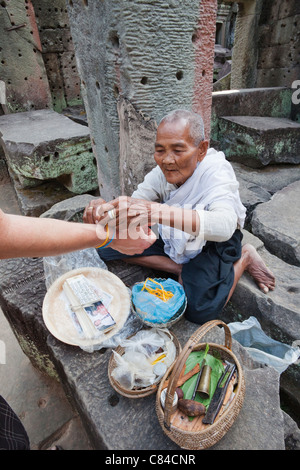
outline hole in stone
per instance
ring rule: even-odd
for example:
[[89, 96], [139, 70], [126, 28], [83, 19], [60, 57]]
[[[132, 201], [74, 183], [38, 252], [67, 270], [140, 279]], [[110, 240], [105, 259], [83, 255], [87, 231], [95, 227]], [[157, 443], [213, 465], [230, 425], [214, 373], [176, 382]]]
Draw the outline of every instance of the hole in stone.
[[197, 37], [197, 33], [195, 32], [192, 36], [192, 42], [196, 42]]
[[293, 287], [290, 287], [287, 289], [289, 293], [298, 293], [300, 290], [298, 287], [297, 287], [291, 286]]
[[118, 34], [115, 32], [111, 34], [111, 40], [112, 44], [115, 48], [119, 48], [120, 47], [119, 38]]
[[204, 69], [202, 72], [202, 76], [204, 77], [206, 73], [206, 71]]
[[49, 162], [50, 160], [50, 156], [46, 156], [42, 159], [46, 162]]
[[177, 81], [178, 80], [182, 80], [183, 76], [183, 72], [182, 71], [178, 71], [176, 74]]
[[99, 89], [100, 89], [100, 84], [97, 80], [96, 82], [96, 88]]
[[86, 167], [83, 165], [80, 170], [83, 171], [85, 171]]
[[59, 154], [56, 150], [54, 153], [54, 157], [57, 158], [59, 157]]
[[117, 405], [119, 402], [119, 397], [115, 394], [111, 395], [110, 395], [108, 399], [108, 403], [113, 407]]
[[141, 82], [141, 84], [145, 85], [149, 82], [148, 81], [147, 77], [142, 77]]
[[117, 99], [119, 96], [119, 89], [117, 85], [115, 85], [114, 88], [114, 94]]
[[1, 4], [2, 7], [5, 8], [7, 6], [5, 1], [2, 1]]
[[95, 157], [93, 160], [93, 163], [96, 167], [97, 165], [97, 161]]
[[108, 149], [105, 145], [105, 150], [108, 154]]

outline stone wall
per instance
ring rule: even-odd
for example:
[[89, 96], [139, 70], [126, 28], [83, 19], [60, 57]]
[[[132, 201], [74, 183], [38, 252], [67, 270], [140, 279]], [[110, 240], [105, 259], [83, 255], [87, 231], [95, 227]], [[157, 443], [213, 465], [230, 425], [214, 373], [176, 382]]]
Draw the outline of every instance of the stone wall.
[[0, 40], [1, 44], [0, 53], [1, 80], [5, 83], [8, 112], [17, 112], [51, 108], [59, 112], [65, 107], [81, 103], [80, 85], [69, 27], [69, 22], [64, 0], [54, 0], [50, 2], [43, 0], [8, 0], [0, 2]]
[[259, 44], [257, 68], [257, 78], [256, 87], [291, 86], [292, 82], [300, 78], [300, 38], [299, 34], [300, 22], [300, 4], [299, 0], [265, 0], [263, 6], [260, 18], [258, 31], [259, 35]]
[[235, 42], [233, 50], [231, 81], [231, 89], [262, 87], [271, 87], [284, 86], [291, 87], [292, 83], [300, 77], [300, 40], [299, 36], [300, 4], [299, 0], [240, 0], [235, 33]]
[[80, 91], [80, 80], [78, 75], [72, 38], [70, 33], [69, 22], [65, 0], [57, 0], [50, 2], [46, 0], [32, 0], [33, 4], [42, 47], [42, 54], [49, 83], [53, 104], [53, 109], [58, 112], [67, 106], [77, 105], [82, 103]]

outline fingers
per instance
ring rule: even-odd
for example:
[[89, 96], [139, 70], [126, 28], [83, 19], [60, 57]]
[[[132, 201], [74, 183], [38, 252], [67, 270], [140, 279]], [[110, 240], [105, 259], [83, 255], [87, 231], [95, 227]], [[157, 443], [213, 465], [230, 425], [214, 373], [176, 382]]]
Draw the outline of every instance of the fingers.
[[106, 203], [105, 199], [99, 198], [98, 199], [94, 199], [90, 201], [90, 203], [86, 207], [83, 213], [83, 222], [86, 223], [91, 224], [95, 224], [96, 222], [97, 208]]

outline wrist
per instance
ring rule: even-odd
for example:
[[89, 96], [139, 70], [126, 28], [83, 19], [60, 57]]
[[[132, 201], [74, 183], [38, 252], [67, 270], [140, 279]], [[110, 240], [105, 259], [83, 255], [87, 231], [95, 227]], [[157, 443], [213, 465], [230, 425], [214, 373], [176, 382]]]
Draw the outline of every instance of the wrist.
[[[95, 248], [97, 249], [101, 249], [106, 247], [112, 243], [115, 235], [115, 229], [110, 228], [108, 224], [106, 224], [105, 227], [101, 226], [101, 229], [98, 228], [97, 233], [100, 240], [102, 240], [102, 243], [98, 244]], [[100, 235], [98, 230], [102, 230], [102, 232]]]
[[151, 216], [150, 219], [151, 225], [156, 225], [154, 224], [162, 223], [163, 215], [166, 211], [165, 207], [169, 207], [167, 205], [159, 203], [151, 202], [150, 205], [150, 212]]

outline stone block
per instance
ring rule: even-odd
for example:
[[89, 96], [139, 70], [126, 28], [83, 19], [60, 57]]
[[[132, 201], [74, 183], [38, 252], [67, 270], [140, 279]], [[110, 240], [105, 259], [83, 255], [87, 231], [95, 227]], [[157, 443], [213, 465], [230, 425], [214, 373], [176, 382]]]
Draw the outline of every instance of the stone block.
[[90, 135], [88, 127], [81, 125], [62, 115], [50, 110], [41, 110], [32, 112], [12, 114], [0, 117], [0, 123], [1, 141], [9, 167], [17, 176], [23, 187], [29, 187], [50, 179], [58, 179], [67, 189], [76, 194], [81, 194], [98, 188], [97, 169], [91, 146]]
[[291, 118], [292, 92], [291, 88], [275, 87], [271, 88], [267, 86], [264, 88], [254, 88], [234, 90], [228, 89], [225, 91], [213, 91], [212, 96], [211, 134], [211, 145], [220, 150], [224, 150], [220, 145], [220, 141], [222, 137], [220, 130], [220, 120], [222, 116], [245, 116], [278, 117]]
[[252, 229], [253, 233], [264, 241], [266, 247], [274, 254], [288, 263], [296, 266], [300, 266], [300, 228], [299, 224], [300, 216], [300, 208], [298, 203], [300, 196], [300, 181], [296, 181], [275, 194], [270, 201], [259, 205], [253, 212], [252, 223]]
[[225, 116], [220, 119], [220, 147], [225, 149], [225, 155], [229, 160], [238, 161], [250, 167], [257, 168], [276, 163], [287, 163], [300, 164], [300, 153], [299, 149], [300, 139], [300, 124], [285, 118], [277, 118], [254, 116]]

